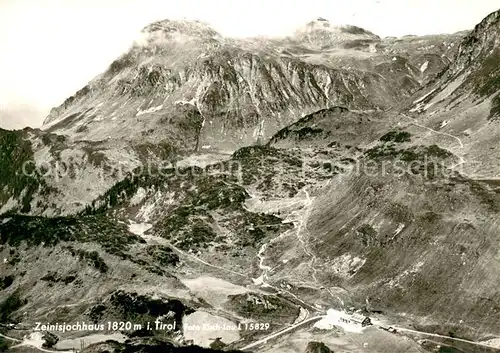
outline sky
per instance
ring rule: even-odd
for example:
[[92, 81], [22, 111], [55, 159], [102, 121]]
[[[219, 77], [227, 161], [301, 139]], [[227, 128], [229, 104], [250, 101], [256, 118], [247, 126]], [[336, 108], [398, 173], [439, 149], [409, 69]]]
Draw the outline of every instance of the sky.
[[208, 23], [222, 35], [240, 37], [260, 35], [281, 36], [292, 34], [295, 29], [318, 17], [323, 17], [335, 24], [350, 24], [365, 28], [382, 37], [412, 34], [419, 35], [441, 33], [450, 33], [472, 28], [490, 13], [499, 8], [498, 0], [282, 0], [185, 0], [178, 1], [164, 0], [0, 0], [0, 127], [12, 129], [26, 126], [39, 127], [51, 108], [59, 105], [94, 77], [106, 70], [110, 63], [128, 49], [144, 26], [156, 20], [181, 18], [200, 20]]

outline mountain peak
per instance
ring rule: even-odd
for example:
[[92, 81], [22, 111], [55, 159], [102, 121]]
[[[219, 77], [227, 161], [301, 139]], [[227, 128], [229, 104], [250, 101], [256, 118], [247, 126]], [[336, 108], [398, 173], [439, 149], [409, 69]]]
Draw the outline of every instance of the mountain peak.
[[326, 19], [319, 16], [317, 19], [309, 22], [304, 26], [296, 30], [295, 37], [309, 45], [313, 45], [320, 48], [323, 48], [340, 45], [343, 43], [355, 40], [380, 40], [380, 37], [369, 31], [353, 25], [335, 25]]
[[357, 26], [344, 24], [345, 25], [332, 25], [330, 21], [322, 17], [318, 17], [318, 18], [307, 23], [302, 30], [317, 31], [341, 32], [346, 33], [357, 35], [365, 35], [375, 37], [379, 37], [369, 31]]
[[195, 20], [176, 20], [164, 19], [166, 20], [157, 21], [150, 24], [143, 28], [141, 32], [144, 34], [156, 34], [160, 33], [165, 35], [176, 34], [174, 33], [195, 37], [216, 37], [220, 36], [218, 32], [213, 29], [210, 25], [201, 21]]

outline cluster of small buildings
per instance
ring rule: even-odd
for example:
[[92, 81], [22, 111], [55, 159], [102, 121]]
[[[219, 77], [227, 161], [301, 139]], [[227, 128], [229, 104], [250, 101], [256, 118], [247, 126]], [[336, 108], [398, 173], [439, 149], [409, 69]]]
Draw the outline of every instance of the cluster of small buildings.
[[346, 324], [352, 324], [364, 327], [372, 325], [370, 317], [355, 313], [351, 314], [347, 314], [340, 316], [339, 321], [340, 321]]
[[353, 313], [332, 309], [328, 309], [326, 315], [320, 321], [316, 322], [314, 326], [321, 329], [333, 329], [336, 327], [340, 327], [346, 331], [351, 332], [362, 332], [365, 327], [372, 325], [370, 317], [362, 315], [358, 313]]

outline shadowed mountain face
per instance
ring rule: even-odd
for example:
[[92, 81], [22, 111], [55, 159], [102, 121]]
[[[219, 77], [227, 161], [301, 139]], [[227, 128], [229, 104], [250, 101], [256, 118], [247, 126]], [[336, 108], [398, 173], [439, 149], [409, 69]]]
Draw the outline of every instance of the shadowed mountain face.
[[[256, 347], [256, 351], [285, 352], [293, 346], [307, 352], [353, 351], [382, 353], [423, 350], [419, 343], [373, 327], [359, 339], [338, 328], [333, 331], [308, 328], [330, 308], [356, 310], [375, 315], [381, 322], [451, 336], [486, 340], [499, 335], [500, 292], [499, 267], [500, 202], [499, 183], [500, 134], [496, 106], [498, 99], [499, 12], [493, 13], [467, 34], [383, 39], [359, 27], [335, 27], [320, 17], [287, 38], [225, 39], [204, 23], [184, 21], [159, 21], [144, 28], [142, 38], [104, 72], [50, 113], [42, 129], [0, 130], [0, 284], [0, 316], [25, 325], [37, 321], [130, 321], [146, 325], [159, 317], [176, 321], [177, 331], [131, 329], [126, 343], [101, 342], [81, 352], [214, 351]], [[267, 330], [239, 330], [190, 335], [188, 326], [201, 321], [213, 324], [269, 323]], [[268, 351], [268, 336], [274, 340]]]

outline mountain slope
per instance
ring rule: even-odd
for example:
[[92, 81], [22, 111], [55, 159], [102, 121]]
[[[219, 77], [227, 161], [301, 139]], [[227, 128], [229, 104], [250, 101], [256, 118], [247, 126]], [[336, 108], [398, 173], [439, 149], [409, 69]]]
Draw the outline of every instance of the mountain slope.
[[68, 137], [34, 129], [27, 128], [23, 130], [9, 131], [0, 129], [0, 161], [2, 168], [0, 182], [0, 214], [7, 212], [18, 212], [50, 216], [73, 213], [78, 212], [128, 174], [138, 168], [142, 170], [175, 162], [183, 154], [167, 143], [158, 143], [154, 145], [138, 141], [135, 145], [118, 141], [72, 141]]
[[[312, 215], [307, 224], [310, 234], [310, 247], [323, 264], [319, 269], [325, 278], [335, 278], [332, 285], [348, 288], [350, 295], [369, 303], [369, 309], [411, 314], [423, 326], [442, 322], [444, 327], [455, 328], [462, 335], [473, 335], [476, 330], [493, 333], [498, 331], [498, 300], [500, 284], [496, 275], [498, 264], [497, 243], [498, 245], [500, 201], [499, 195], [486, 186], [457, 175], [450, 178], [436, 176], [427, 181], [423, 175], [400, 175], [393, 170], [384, 172], [380, 169], [378, 175], [362, 173], [351, 177], [333, 187], [313, 205]], [[341, 260], [358, 259], [358, 263], [340, 265]]]
[[419, 123], [448, 134], [458, 136], [462, 141], [464, 145], [461, 152], [466, 161], [463, 171], [480, 179], [498, 178], [500, 171], [498, 160], [500, 153], [500, 122], [499, 117], [500, 71], [498, 63], [500, 59], [500, 10], [489, 15], [464, 38], [459, 47], [456, 57], [447, 70], [444, 70], [436, 80], [418, 95], [407, 113], [413, 116]]
[[[489, 115], [489, 109], [485, 109], [499, 93], [498, 83], [499, 11], [484, 19], [461, 43], [455, 59], [427, 89], [432, 92], [418, 101], [412, 112], [386, 112], [384, 118], [386, 123], [377, 128], [376, 114], [351, 112], [340, 108], [320, 111], [305, 117], [277, 133], [269, 143], [285, 149], [298, 144], [302, 148], [344, 143], [349, 135], [361, 152], [349, 172], [341, 173], [322, 189], [312, 191], [309, 213], [297, 235], [304, 247], [305, 260], [296, 261], [273, 273], [274, 280], [284, 277], [294, 286], [325, 288], [323, 295], [349, 305], [353, 299], [367, 310], [405, 315], [400, 320], [413, 322], [416, 328], [477, 339], [499, 332], [498, 320], [499, 306], [498, 258], [500, 198], [497, 179], [500, 174], [498, 168], [500, 128], [497, 121]], [[274, 258], [269, 263], [272, 268], [289, 257], [291, 239], [283, 236], [264, 256]], [[483, 175], [469, 167], [474, 162], [479, 163]], [[363, 122], [363, 127], [355, 127], [355, 121]]]

